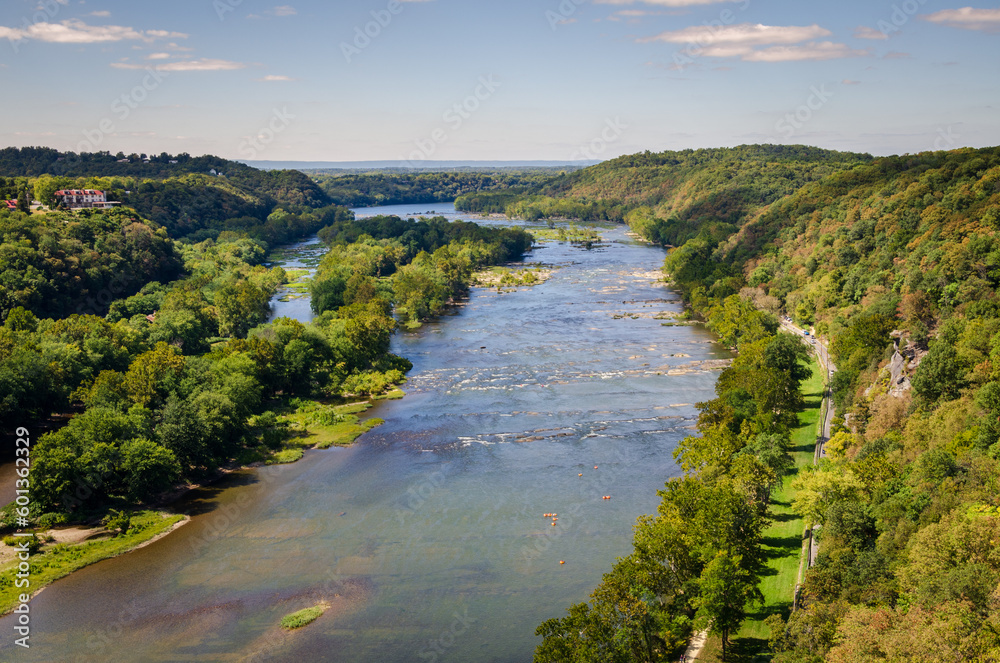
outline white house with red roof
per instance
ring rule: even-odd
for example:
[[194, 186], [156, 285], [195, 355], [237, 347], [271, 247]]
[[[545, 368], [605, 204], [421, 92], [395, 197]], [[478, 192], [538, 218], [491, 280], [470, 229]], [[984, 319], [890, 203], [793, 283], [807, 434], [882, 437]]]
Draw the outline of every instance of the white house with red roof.
[[59, 190], [54, 194], [58, 201], [60, 206], [64, 206], [70, 209], [101, 208], [108, 208], [121, 203], [107, 201], [105, 192], [97, 190], [92, 190], [88, 189], [80, 190], [72, 189], [74, 190]]

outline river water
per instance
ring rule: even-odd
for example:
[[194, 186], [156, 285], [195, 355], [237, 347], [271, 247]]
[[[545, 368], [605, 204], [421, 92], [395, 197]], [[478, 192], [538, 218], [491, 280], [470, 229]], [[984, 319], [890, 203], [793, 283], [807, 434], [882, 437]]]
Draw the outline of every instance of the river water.
[[[177, 505], [193, 520], [169, 536], [133, 553], [86, 568], [46, 589], [31, 602], [31, 650], [12, 647], [14, 616], [0, 620], [0, 659], [24, 661], [308, 661], [379, 662], [429, 661], [530, 662], [538, 624], [586, 598], [617, 556], [628, 554], [635, 517], [656, 511], [658, 488], [680, 472], [671, 453], [696, 422], [695, 402], [712, 397], [718, 362], [729, 354], [698, 326], [663, 326], [662, 313], [682, 310], [676, 295], [656, 280], [665, 252], [629, 240], [620, 227], [604, 231], [607, 242], [590, 250], [556, 242], [535, 248], [526, 260], [557, 266], [547, 283], [511, 292], [477, 289], [449, 315], [394, 339], [394, 351], [414, 361], [404, 400], [379, 403], [369, 414], [387, 420], [350, 448], [308, 452], [300, 463], [237, 474]], [[331, 608], [313, 624], [291, 633], [277, 627], [282, 615], [323, 601]], [[408, 215], [426, 205], [366, 211]], [[428, 208], [456, 217], [453, 207], [437, 204]]]

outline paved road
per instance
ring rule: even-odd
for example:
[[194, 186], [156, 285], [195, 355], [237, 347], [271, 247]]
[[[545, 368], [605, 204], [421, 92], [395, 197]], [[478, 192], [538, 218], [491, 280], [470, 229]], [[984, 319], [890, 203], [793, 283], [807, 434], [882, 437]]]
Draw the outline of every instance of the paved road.
[[803, 329], [789, 321], [782, 319], [780, 323], [782, 328], [799, 337], [811, 348], [816, 355], [822, 370], [826, 371], [825, 380], [826, 385], [824, 394], [825, 406], [825, 419], [823, 423], [823, 431], [817, 442], [817, 451], [814, 462], [818, 464], [819, 459], [826, 456], [825, 443], [832, 436], [832, 422], [835, 414], [832, 399], [832, 392], [830, 385], [833, 375], [837, 369], [830, 358], [828, 346], [824, 340], [816, 338], [810, 335], [806, 336]]

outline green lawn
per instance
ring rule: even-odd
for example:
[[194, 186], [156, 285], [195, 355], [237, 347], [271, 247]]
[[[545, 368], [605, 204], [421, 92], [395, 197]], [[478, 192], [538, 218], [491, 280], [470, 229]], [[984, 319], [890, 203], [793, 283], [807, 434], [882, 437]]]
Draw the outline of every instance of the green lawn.
[[[801, 385], [807, 406], [799, 416], [799, 426], [791, 433], [792, 449], [795, 469], [785, 477], [783, 487], [774, 493], [771, 511], [775, 521], [764, 534], [764, 549], [768, 557], [767, 570], [759, 586], [765, 598], [765, 604], [751, 612], [737, 636], [731, 637], [732, 645], [727, 660], [731, 662], [771, 660], [767, 648], [769, 630], [763, 621], [772, 614], [787, 614], [791, 608], [794, 588], [797, 582], [804, 543], [803, 538], [806, 525], [802, 518], [791, 512], [790, 506], [794, 496], [790, 484], [802, 467], [812, 466], [816, 441], [820, 426], [824, 385], [824, 373], [814, 358], [812, 377]], [[698, 661], [721, 661], [721, 643], [719, 637], [711, 637]]]

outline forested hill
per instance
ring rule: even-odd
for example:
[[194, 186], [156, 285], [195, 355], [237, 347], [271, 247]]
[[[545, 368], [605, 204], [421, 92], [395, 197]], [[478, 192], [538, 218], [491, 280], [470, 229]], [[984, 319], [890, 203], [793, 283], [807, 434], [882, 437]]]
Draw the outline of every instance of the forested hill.
[[164, 227], [175, 237], [203, 230], [219, 230], [231, 219], [250, 218], [262, 223], [278, 206], [296, 212], [330, 205], [330, 199], [314, 181], [299, 171], [261, 171], [240, 163], [212, 156], [119, 154], [105, 152], [77, 154], [60, 152], [50, 148], [30, 147], [0, 149], [0, 194], [15, 198], [22, 189], [28, 189], [32, 197], [47, 205], [55, 205], [54, 192], [60, 189], [75, 188], [96, 188], [107, 192], [109, 200], [123, 202]]
[[456, 205], [465, 210], [501, 213], [533, 219], [557, 217], [568, 217], [595, 220], [627, 221], [635, 230], [660, 243], [679, 244], [697, 233], [705, 223], [723, 225], [718, 231], [725, 235], [735, 230], [740, 223], [762, 207], [794, 192], [803, 186], [840, 170], [871, 161], [871, 155], [837, 152], [802, 146], [754, 145], [741, 147], [640, 154], [625, 156], [555, 178], [527, 194], [513, 195], [509, 192], [470, 194], [459, 199]]
[[68, 178], [111, 177], [160, 180], [194, 174], [220, 176], [241, 187], [253, 190], [256, 194], [270, 197], [279, 202], [301, 205], [318, 206], [328, 204], [329, 200], [317, 184], [303, 173], [293, 170], [266, 171], [253, 168], [242, 163], [210, 155], [192, 157], [186, 153], [171, 155], [164, 152], [158, 155], [132, 154], [102, 152], [77, 154], [72, 152], [62, 153], [50, 147], [0, 148], [0, 176], [13, 177], [63, 176]]
[[819, 562], [805, 577], [800, 610], [770, 625], [775, 661], [996, 660], [1000, 647], [1000, 558], [995, 544], [1000, 537], [1000, 365], [1000, 147], [885, 158], [831, 175], [770, 206], [721, 243], [705, 233], [671, 253], [666, 266], [696, 308], [706, 311], [724, 301], [743, 300], [775, 313], [785, 312], [829, 341], [838, 370], [833, 382], [839, 424], [828, 447], [829, 459], [791, 484], [799, 491], [793, 507], [821, 527]]
[[[591, 660], [579, 652], [629, 649], [642, 653], [615, 660], [669, 660], [697, 625], [725, 635], [747, 619], [750, 632], [739, 645], [777, 663], [1000, 660], [1000, 277], [1000, 147], [857, 160], [812, 181], [785, 182], [789, 194], [743, 210], [719, 205], [714, 213], [688, 216], [690, 238], [668, 255], [664, 270], [692, 307], [738, 356], [717, 382], [717, 399], [700, 404], [699, 435], [684, 440], [676, 454], [688, 474], [668, 483], [656, 516], [639, 520], [633, 554], [612, 567], [587, 603], [571, 607], [567, 617], [542, 623], [536, 661]], [[836, 408], [833, 431], [818, 466], [781, 467], [782, 443], [788, 429], [778, 418], [794, 414], [794, 403], [774, 407], [775, 356], [789, 355], [772, 334], [784, 314], [828, 343], [837, 370], [832, 383]], [[764, 504], [784, 475], [786, 505], [807, 523], [820, 545], [816, 564], [805, 573], [794, 612], [782, 607], [791, 593], [756, 614], [747, 611], [766, 580], [754, 561], [763, 551], [739, 512], [762, 500], [729, 493], [758, 485]], [[750, 166], [735, 164], [692, 169], [676, 197], [662, 197], [658, 180], [643, 181], [627, 164], [663, 161], [663, 155], [639, 155], [577, 174], [560, 202], [589, 189], [599, 201], [648, 200], [649, 215], [663, 228], [675, 211], [712, 198], [699, 192], [707, 172], [739, 174]], [[770, 189], [769, 178], [798, 167], [775, 163], [743, 187], [720, 181], [720, 196]], [[614, 177], [597, 177], [604, 170], [621, 175], [621, 193], [603, 189]], [[739, 541], [726, 540], [725, 525], [739, 523]], [[694, 500], [695, 489], [729, 496]], [[688, 554], [707, 536], [702, 559]], [[762, 509], [764, 523], [784, 517]], [[662, 241], [646, 224], [632, 227]], [[719, 521], [723, 533], [703, 534]], [[747, 472], [757, 462], [770, 467]]]

